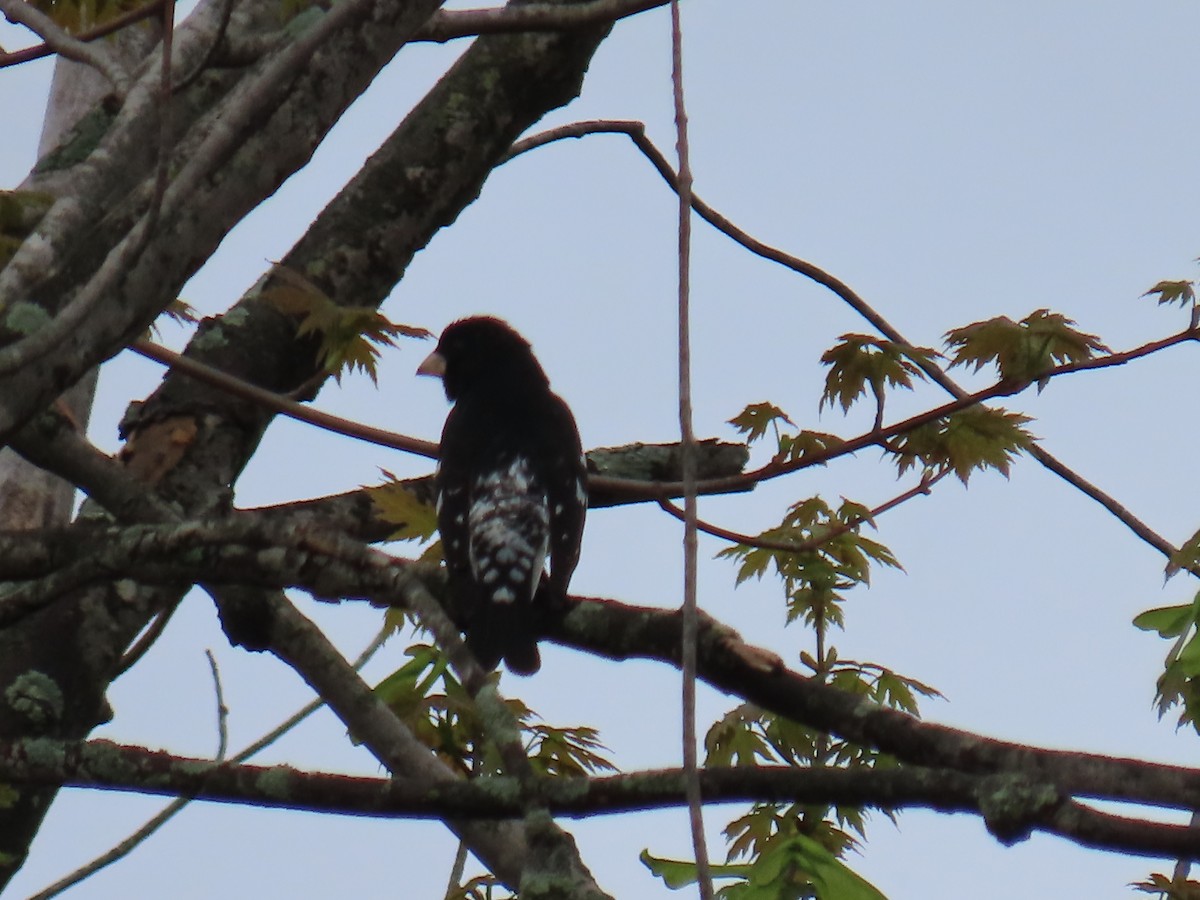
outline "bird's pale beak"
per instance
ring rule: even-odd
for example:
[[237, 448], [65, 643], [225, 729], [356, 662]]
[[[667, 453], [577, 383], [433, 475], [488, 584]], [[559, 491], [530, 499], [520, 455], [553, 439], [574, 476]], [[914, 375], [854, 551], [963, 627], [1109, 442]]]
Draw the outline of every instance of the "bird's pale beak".
[[416, 374], [436, 377], [440, 377], [444, 376], [446, 365], [446, 360], [439, 352], [435, 350], [426, 357], [416, 370]]

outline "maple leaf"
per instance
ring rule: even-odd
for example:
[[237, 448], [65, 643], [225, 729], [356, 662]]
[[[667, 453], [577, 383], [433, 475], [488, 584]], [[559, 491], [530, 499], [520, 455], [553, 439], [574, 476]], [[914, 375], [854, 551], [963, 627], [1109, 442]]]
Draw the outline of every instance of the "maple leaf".
[[1196, 570], [1200, 569], [1200, 531], [1197, 531], [1175, 551], [1170, 555], [1165, 570], [1165, 578], [1169, 579], [1183, 569]]
[[1157, 303], [1161, 305], [1173, 303], [1177, 303], [1183, 306], [1196, 304], [1196, 296], [1193, 282], [1184, 280], [1174, 281], [1164, 281], [1159, 282], [1141, 296], [1145, 297], [1157, 294]]
[[[177, 324], [184, 325], [194, 324], [198, 321], [197, 310], [181, 298], [177, 298], [170, 302], [161, 314]], [[161, 334], [156, 320], [147, 331], [147, 335], [152, 338], [156, 338]]]
[[949, 467], [966, 486], [972, 471], [994, 468], [1007, 478], [1014, 456], [1032, 446], [1035, 439], [1023, 426], [1033, 419], [1024, 415], [1007, 412], [1002, 408], [972, 407], [939, 419], [915, 429], [900, 437], [893, 447], [901, 474], [920, 463], [928, 472]]
[[782, 409], [768, 402], [747, 405], [742, 412], [727, 421], [740, 433], [745, 434], [747, 443], [752, 443], [763, 437], [768, 429], [774, 427], [778, 436], [778, 423], [782, 421], [794, 426], [795, 424]]
[[389, 536], [387, 540], [428, 540], [437, 530], [436, 512], [432, 504], [421, 501], [413, 492], [397, 481], [366, 489], [382, 520], [399, 527]]
[[551, 776], [571, 775], [582, 776], [601, 771], [617, 771], [617, 767], [599, 752], [608, 749], [599, 741], [596, 729], [587, 726], [567, 727], [555, 727], [542, 724], [526, 725], [530, 737], [527, 750], [533, 769], [540, 774]]
[[377, 364], [382, 346], [395, 346], [395, 337], [427, 338], [433, 335], [426, 329], [391, 322], [376, 309], [369, 307], [346, 307], [337, 305], [312, 282], [299, 273], [280, 265], [275, 265], [271, 272], [271, 284], [263, 293], [263, 298], [285, 313], [301, 319], [297, 328], [297, 337], [312, 336], [319, 339], [318, 361], [322, 368], [340, 382], [343, 371], [363, 371], [377, 385]]
[[1045, 309], [1038, 309], [1019, 322], [1003, 316], [971, 324], [946, 333], [946, 344], [952, 349], [950, 367], [973, 365], [976, 372], [989, 363], [995, 363], [1002, 379], [1020, 384], [1025, 384], [1039, 379], [1054, 366], [1091, 359], [1097, 352], [1110, 352], [1097, 336], [1085, 333], [1073, 328], [1074, 321]]
[[1180, 876], [1169, 877], [1160, 873], [1152, 873], [1147, 881], [1132, 883], [1128, 885], [1141, 892], [1159, 895], [1160, 900], [1200, 900], [1200, 883]]
[[887, 387], [912, 388], [914, 378], [925, 379], [923, 367], [930, 365], [939, 354], [930, 348], [917, 348], [862, 334], [847, 333], [839, 337], [840, 342], [822, 355], [821, 362], [830, 367], [819, 406], [822, 410], [827, 402], [831, 407], [836, 400], [844, 412], [870, 389], [876, 398], [881, 398]]
[[803, 430], [796, 434], [780, 434], [778, 442], [779, 446], [776, 459], [787, 462], [798, 461], [802, 462], [812, 458], [824, 456], [834, 451], [844, 443], [843, 439], [833, 434], [808, 430]]

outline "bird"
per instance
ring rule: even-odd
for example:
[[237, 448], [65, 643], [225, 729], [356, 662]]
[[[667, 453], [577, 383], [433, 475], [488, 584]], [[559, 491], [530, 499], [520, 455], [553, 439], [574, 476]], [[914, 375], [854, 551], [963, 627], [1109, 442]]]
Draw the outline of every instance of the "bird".
[[569, 583], [579, 559], [587, 505], [587, 472], [576, 422], [566, 402], [555, 394], [528, 341], [501, 318], [474, 315], [447, 325], [434, 351], [420, 364], [416, 374], [440, 377], [448, 400], [453, 404], [443, 428], [435, 477], [437, 520], [452, 595], [465, 611], [465, 641], [485, 671], [493, 671], [502, 659], [514, 674], [531, 675], [541, 668], [534, 623], [538, 609], [565, 603]]

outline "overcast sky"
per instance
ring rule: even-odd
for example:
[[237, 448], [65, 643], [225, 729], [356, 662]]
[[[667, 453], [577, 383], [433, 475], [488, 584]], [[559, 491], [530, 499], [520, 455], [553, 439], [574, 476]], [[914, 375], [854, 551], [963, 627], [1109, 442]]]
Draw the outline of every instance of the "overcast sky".
[[[845, 279], [915, 343], [939, 347], [944, 331], [981, 319], [1051, 307], [1120, 350], [1183, 328], [1187, 315], [1139, 296], [1159, 279], [1193, 277], [1198, 240], [1196, 73], [1189, 40], [1200, 31], [1200, 6], [1181, 2], [840, 3], [690, 1], [684, 4], [686, 81], [696, 191], [746, 230]], [[924, 703], [927, 719], [1033, 744], [1196, 764], [1200, 742], [1156, 718], [1151, 702], [1166, 643], [1129, 625], [1137, 611], [1190, 600], [1195, 588], [1181, 577], [1163, 585], [1163, 559], [1098, 506], [1028, 459], [1010, 477], [976, 475], [967, 491], [953, 481], [879, 519], [879, 538], [896, 552], [906, 571], [878, 571], [869, 590], [854, 591], [837, 645], [843, 657], [877, 661], [938, 687], [948, 699]], [[508, 319], [531, 339], [555, 386], [573, 406], [587, 447], [675, 439], [675, 199], [625, 138], [602, 136], [549, 146], [500, 168], [473, 206], [419, 254], [385, 310], [394, 320], [438, 330], [461, 315], [485, 311]], [[332, 818], [195, 804], [133, 855], [71, 892], [70, 897], [440, 897], [455, 845], [440, 826]], [[842, 332], [870, 330], [833, 296], [697, 224], [693, 257], [696, 432], [732, 439], [726, 420], [748, 403], [771, 400], [804, 426], [853, 435], [869, 426], [869, 415], [817, 414], [823, 371], [816, 359]], [[1196, 350], [1186, 347], [1119, 369], [1070, 376], [1006, 404], [1037, 418], [1030, 427], [1046, 447], [1176, 543], [1200, 526], [1191, 394]], [[897, 827], [876, 815], [863, 854], [849, 862], [892, 899], [1128, 898], [1127, 884], [1172, 864], [1090, 852], [1044, 836], [1004, 849], [973, 818], [903, 813]], [[302, 684], [276, 660], [228, 648], [207, 598], [193, 594], [154, 651], [111, 692], [116, 718], [95, 735], [206, 757], [217, 743], [206, 647], [219, 659], [237, 748], [306, 700]], [[304, 227], [463, 47], [408, 49], [346, 117], [311, 165], [240, 226], [183, 295], [205, 314], [223, 311], [302, 233]], [[547, 647], [540, 675], [502, 683], [554, 724], [594, 724], [624, 770], [679, 762], [677, 674], [659, 665], [605, 662]], [[677, 606], [681, 576], [680, 526], [654, 508], [593, 512], [573, 590], [640, 604]], [[240, 506], [258, 505], [375, 484], [381, 467], [403, 475], [427, 472], [428, 463], [279, 421], [237, 487]], [[542, 124], [593, 118], [642, 119], [663, 150], [671, 150], [668, 15], [661, 9], [621, 23], [597, 55], [580, 100]], [[24, 897], [116, 842], [160, 804], [147, 799], [65, 791], [10, 892]], [[739, 497], [701, 500], [701, 515], [735, 530], [756, 531], [776, 523], [789, 502], [817, 493], [876, 505], [910, 486], [873, 450]], [[648, 875], [636, 854], [687, 855], [686, 816], [672, 812], [568, 825], [602, 886], [624, 898], [676, 897]], [[437, 384], [412, 374], [426, 349], [412, 343], [385, 355], [378, 391], [362, 376], [324, 389], [317, 405], [386, 428], [436, 439], [447, 407]], [[794, 662], [812, 635], [784, 623], [779, 588], [769, 580], [734, 590], [732, 566], [708, 560], [723, 544], [703, 539], [700, 596], [704, 609]], [[0, 71], [0, 187], [16, 186], [32, 164], [49, 63]], [[331, 716], [318, 716], [260, 759], [370, 774], [379, 769]], [[150, 393], [161, 374], [154, 365], [125, 354], [105, 366], [91, 434], [103, 448], [117, 449], [116, 423], [128, 402]], [[351, 655], [372, 637], [379, 618], [365, 609], [305, 605]], [[403, 645], [393, 641], [368, 669], [375, 681], [401, 664]], [[897, 417], [944, 401], [927, 387], [890, 410]], [[741, 807], [709, 811], [714, 858], [724, 855], [719, 830]], [[704, 691], [701, 728], [735, 702]], [[0, 45], [20, 44], [5, 27]]]

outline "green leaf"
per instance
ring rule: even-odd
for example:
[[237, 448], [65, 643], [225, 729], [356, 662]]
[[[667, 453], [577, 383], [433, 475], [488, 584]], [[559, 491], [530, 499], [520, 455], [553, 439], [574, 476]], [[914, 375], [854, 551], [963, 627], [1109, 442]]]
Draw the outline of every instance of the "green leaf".
[[781, 420], [794, 427], [794, 423], [781, 408], [767, 402], [747, 405], [742, 412], [728, 421], [738, 432], [746, 435], [747, 443], [752, 443], [763, 437], [768, 429], [773, 427], [778, 434], [778, 424]]
[[366, 490], [379, 515], [384, 521], [397, 526], [396, 531], [389, 535], [388, 540], [427, 540], [437, 531], [436, 511], [433, 505], [422, 501], [400, 482], [394, 480], [389, 483]]
[[789, 462], [796, 461], [806, 461], [815, 457], [823, 457], [835, 451], [846, 442], [838, 436], [828, 433], [807, 430], [803, 430], [796, 434], [780, 434], [778, 441], [777, 460]]
[[[640, 861], [656, 876], [662, 879], [668, 887], [677, 890], [697, 882], [696, 864], [692, 862], [654, 857], [644, 848], [639, 855]], [[749, 875], [750, 865], [709, 865], [714, 878], [725, 878]]]
[[363, 371], [377, 384], [377, 364], [382, 346], [395, 346], [395, 338], [400, 336], [424, 339], [432, 335], [426, 329], [393, 323], [372, 307], [345, 307], [337, 305], [315, 284], [300, 273], [281, 265], [275, 265], [271, 271], [271, 280], [261, 297], [284, 313], [298, 318], [297, 337], [311, 336], [318, 339], [318, 360], [323, 369], [340, 381], [343, 372]]
[[815, 841], [803, 835], [797, 835], [788, 842], [795, 847], [795, 853], [810, 874], [820, 900], [886, 900], [885, 895], [850, 869], [831, 853]]
[[534, 771], [548, 776], [565, 775], [583, 776], [600, 771], [617, 771], [616, 765], [596, 751], [608, 749], [598, 740], [598, 732], [593, 728], [583, 726], [560, 728], [539, 724], [527, 726], [527, 732], [532, 736], [527, 749]]
[[1164, 638], [1172, 638], [1180, 635], [1195, 623], [1197, 610], [1196, 603], [1151, 609], [1137, 615], [1133, 620], [1133, 626], [1145, 631], [1154, 631]]
[[771, 752], [764, 738], [754, 730], [762, 712], [747, 703], [732, 710], [711, 726], [706, 734], [704, 744], [706, 753], [705, 765], [710, 767], [743, 766], [756, 765], [759, 760], [767, 761], [771, 759]]
[[951, 367], [973, 365], [976, 372], [989, 363], [995, 363], [1002, 379], [1022, 384], [1039, 379], [1049, 370], [1058, 365], [1091, 359], [1098, 352], [1110, 352], [1097, 336], [1085, 333], [1073, 328], [1074, 321], [1045, 309], [1038, 309], [1017, 324], [1004, 315], [947, 332], [946, 343], [951, 349]]
[[844, 598], [841, 592], [859, 583], [869, 583], [871, 564], [876, 563], [899, 568], [899, 563], [887, 547], [860, 534], [864, 506], [846, 501], [836, 514], [819, 496], [793, 503], [780, 525], [758, 534], [755, 540], [767, 544], [793, 545], [797, 549], [781, 549], [774, 546], [735, 545], [718, 552], [717, 557], [740, 560], [737, 585], [751, 577], [761, 578], [771, 567], [782, 577], [788, 604], [788, 623], [800, 619], [810, 623], [821, 621], [841, 627], [843, 615], [838, 605]]
[[1181, 675], [1190, 680], [1200, 675], [1200, 634], [1193, 634], [1191, 638], [1186, 641], [1175, 657], [1174, 666]]
[[[722, 896], [742, 900], [794, 900], [799, 897], [814, 896], [821, 900], [886, 900], [885, 896], [872, 885], [851, 870], [818, 842], [804, 835], [796, 835], [786, 840], [776, 841], [751, 864], [710, 865], [713, 878], [738, 878], [742, 883], [722, 889]], [[695, 862], [655, 858], [644, 849], [639, 857], [649, 870], [674, 890], [685, 887], [697, 881]]]
[[1156, 296], [1158, 305], [1177, 303], [1183, 306], [1196, 304], [1196, 297], [1193, 283], [1185, 280], [1178, 281], [1160, 281], [1141, 296]]
[[880, 400], [887, 387], [913, 388], [913, 377], [923, 379], [925, 375], [920, 366], [931, 364], [940, 354], [930, 348], [915, 348], [867, 335], [849, 333], [839, 336], [840, 342], [822, 355], [821, 362], [830, 367], [819, 406], [822, 410], [827, 402], [832, 407], [835, 402], [846, 412], [855, 401], [869, 390]]
[[1007, 477], [1014, 457], [1032, 446], [1036, 439], [1023, 427], [1032, 418], [996, 407], [971, 407], [917, 428], [899, 437], [893, 446], [900, 474], [919, 464], [929, 472], [949, 467], [965, 485], [974, 471], [992, 468]]
[[1179, 572], [1185, 569], [1200, 569], [1200, 531], [1197, 531], [1175, 551], [1171, 554], [1165, 569], [1165, 577], [1169, 579]]

